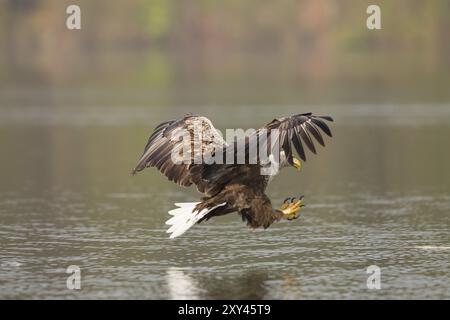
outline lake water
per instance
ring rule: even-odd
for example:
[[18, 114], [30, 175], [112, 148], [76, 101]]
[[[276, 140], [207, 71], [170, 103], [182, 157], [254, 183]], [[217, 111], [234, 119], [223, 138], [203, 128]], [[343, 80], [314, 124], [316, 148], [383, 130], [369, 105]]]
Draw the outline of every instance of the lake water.
[[[347, 106], [188, 107], [155, 108], [135, 107], [114, 107], [58, 108], [54, 107], [0, 108], [0, 144], [2, 148], [0, 164], [0, 298], [43, 299], [79, 298], [132, 299], [226, 298], [239, 299], [377, 299], [450, 298], [450, 105], [357, 105]], [[138, 159], [148, 136], [159, 122], [182, 115], [189, 111], [207, 115], [219, 128], [258, 127], [278, 116], [310, 111], [334, 116], [333, 139], [327, 139], [327, 148], [319, 148], [318, 156], [309, 154], [301, 173], [286, 168], [269, 186], [268, 193], [274, 205], [278, 207], [286, 196], [305, 194], [306, 205], [299, 220], [279, 222], [266, 230], [251, 231], [235, 213], [214, 219], [193, 228], [180, 238], [169, 240], [164, 223], [174, 202], [197, 201], [198, 195], [194, 190], [178, 188], [153, 168], [133, 177], [129, 174]], [[72, 264], [81, 268], [81, 290], [68, 290], [66, 269]], [[381, 290], [367, 289], [367, 268], [372, 265], [381, 267]]]

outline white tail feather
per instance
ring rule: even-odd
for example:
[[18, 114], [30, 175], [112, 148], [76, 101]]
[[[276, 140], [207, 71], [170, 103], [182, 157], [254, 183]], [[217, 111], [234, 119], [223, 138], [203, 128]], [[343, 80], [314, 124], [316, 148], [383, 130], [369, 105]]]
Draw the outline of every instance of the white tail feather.
[[203, 209], [202, 211], [193, 213], [194, 207], [200, 202], [188, 202], [184, 203], [174, 203], [178, 208], [173, 209], [168, 212], [172, 217], [166, 221], [166, 225], [170, 225], [170, 228], [165, 232], [171, 233], [170, 238], [174, 238], [179, 236], [186, 232], [190, 228], [194, 225], [209, 212], [217, 208], [226, 204], [226, 202], [209, 209]]

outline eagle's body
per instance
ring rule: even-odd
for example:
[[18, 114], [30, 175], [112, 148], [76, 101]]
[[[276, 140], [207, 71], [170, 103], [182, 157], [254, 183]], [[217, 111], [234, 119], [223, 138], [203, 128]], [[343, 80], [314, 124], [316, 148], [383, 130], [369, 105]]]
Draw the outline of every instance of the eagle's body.
[[[312, 137], [324, 146], [324, 142], [319, 129], [331, 137], [331, 133], [324, 120], [332, 121], [331, 117], [316, 116], [308, 113], [276, 119], [254, 133], [230, 144], [226, 143], [208, 118], [188, 114], [180, 119], [165, 122], [156, 127], [145, 148], [142, 156], [134, 170], [133, 174], [147, 167], [155, 166], [172, 181], [184, 187], [194, 184], [204, 196], [199, 203], [177, 204], [180, 208], [170, 211], [175, 216], [167, 222], [173, 226], [168, 231], [173, 232], [171, 237], [180, 235], [195, 223], [199, 223], [212, 217], [234, 212], [238, 212], [251, 228], [269, 227], [273, 222], [282, 218], [294, 219], [301, 206], [301, 199], [284, 204], [280, 210], [272, 207], [270, 200], [265, 193], [268, 183], [283, 167], [290, 166], [300, 167], [300, 161], [292, 156], [294, 148], [302, 160], [306, 161], [303, 143], [314, 153], [316, 152]], [[252, 153], [250, 145], [257, 141], [258, 150], [267, 150], [268, 159], [261, 157], [261, 153]], [[218, 156], [222, 159], [231, 159], [231, 162], [208, 161], [207, 156]], [[238, 146], [243, 146], [245, 157], [239, 162]], [[184, 162], [174, 160], [184, 151]], [[274, 169], [266, 174], [270, 168]]]

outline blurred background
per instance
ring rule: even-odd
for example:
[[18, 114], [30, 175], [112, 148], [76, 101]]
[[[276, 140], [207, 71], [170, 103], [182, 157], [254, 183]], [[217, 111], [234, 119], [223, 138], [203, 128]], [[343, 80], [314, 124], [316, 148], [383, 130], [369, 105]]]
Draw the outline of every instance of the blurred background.
[[[279, 0], [212, 1], [208, 0], [0, 0], [0, 231], [2, 246], [0, 250], [0, 297], [5, 298], [345, 298], [449, 298], [450, 158], [450, 2], [446, 0], [374, 0]], [[154, 127], [160, 122], [192, 112], [208, 116], [218, 128], [258, 128], [275, 117], [311, 111], [334, 116], [333, 137], [315, 156], [309, 153], [300, 175], [286, 168], [267, 191], [275, 207], [286, 197], [305, 193], [307, 206], [299, 223], [280, 223], [263, 232], [251, 232], [232, 214], [192, 230], [179, 240], [169, 242], [165, 233], [166, 212], [178, 201], [195, 201], [200, 195], [170, 183], [155, 170], [147, 170], [133, 178], [129, 175]], [[367, 291], [365, 268], [372, 263], [382, 267], [387, 290]], [[80, 293], [65, 288], [65, 267], [79, 264], [84, 276]], [[367, 8], [371, 3], [381, 6], [382, 31], [366, 29]], [[73, 3], [81, 7], [81, 30], [66, 29], [66, 8]]]
[[[447, 102], [450, 96], [448, 88], [450, 45], [448, 39], [450, 3], [444, 0], [421, 1], [417, 0], [375, 1], [382, 9], [382, 30], [370, 31], [366, 28], [366, 8], [374, 1], [283, 0], [276, 3], [269, 1], [152, 0], [110, 1], [0, 0], [0, 27], [1, 104], [21, 103], [25, 105], [48, 104], [77, 106], [84, 105], [190, 105], [296, 104], [317, 103], [438, 103]], [[78, 4], [82, 11], [82, 31], [70, 31], [65, 28], [65, 9], [70, 4]]]

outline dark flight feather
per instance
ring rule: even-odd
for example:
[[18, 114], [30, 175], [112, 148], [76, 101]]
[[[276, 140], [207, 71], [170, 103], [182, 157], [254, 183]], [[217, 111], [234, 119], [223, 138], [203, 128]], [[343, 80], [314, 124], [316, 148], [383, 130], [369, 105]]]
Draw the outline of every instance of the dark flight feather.
[[306, 127], [308, 130], [314, 137], [322, 146], [325, 146], [325, 143], [320, 133], [315, 127], [316, 126], [312, 125], [308, 120], [307, 122], [305, 122]]
[[322, 129], [329, 137], [332, 137], [332, 135], [331, 131], [327, 125], [324, 121], [318, 118], [312, 118], [311, 121], [316, 125]]
[[[247, 164], [193, 163], [196, 157], [201, 157], [208, 151], [211, 156], [218, 152], [222, 152], [224, 162], [227, 158], [227, 153], [236, 161], [237, 153], [236, 147], [240, 141], [235, 141], [232, 148], [226, 144], [219, 133], [213, 126], [210, 120], [204, 117], [189, 114], [179, 119], [166, 121], [158, 125], [148, 140], [141, 158], [132, 172], [134, 174], [148, 167], [156, 167], [170, 180], [182, 186], [196, 185], [200, 192], [210, 196], [215, 195], [231, 184], [250, 186], [259, 189], [264, 188], [268, 181], [260, 174], [261, 164], [259, 158], [260, 150], [267, 150], [268, 154], [283, 151], [289, 164], [293, 164], [294, 150], [299, 156], [301, 160], [306, 161], [304, 143], [311, 152], [316, 153], [316, 148], [313, 141], [315, 140], [324, 147], [325, 143], [320, 130], [330, 137], [332, 136], [326, 121], [334, 121], [330, 116], [316, 116], [311, 113], [305, 113], [292, 116], [275, 119], [257, 131], [252, 135], [245, 137], [245, 153]], [[185, 130], [192, 139], [196, 133], [202, 136], [200, 148], [192, 143], [188, 148], [190, 163], [173, 163], [171, 154], [178, 154], [185, 151], [181, 137], [175, 137], [179, 130]], [[249, 154], [249, 144], [256, 140], [258, 140], [257, 159], [250, 163]], [[272, 134], [274, 129], [278, 129], [278, 136]], [[198, 133], [193, 127], [200, 129]], [[279, 149], [275, 150], [277, 144]]]
[[302, 145], [301, 139], [300, 139], [297, 127], [294, 127], [293, 130], [294, 131], [293, 138], [292, 140], [295, 148], [298, 154], [303, 161], [306, 161], [306, 157], [304, 149]]
[[[316, 140], [320, 145], [324, 146], [325, 142], [319, 128], [327, 135], [331, 137], [331, 132], [324, 120], [329, 121], [334, 121], [330, 116], [316, 116], [311, 113], [304, 113], [292, 116], [275, 119], [262, 128], [257, 131], [259, 132], [268, 131], [268, 142], [272, 139], [275, 140], [270, 132], [276, 128], [279, 132], [279, 145], [281, 149], [289, 159], [291, 159], [292, 151], [292, 144], [299, 157], [304, 161], [306, 161], [306, 155], [303, 145], [304, 143], [311, 152], [316, 153], [317, 151], [313, 141]], [[269, 152], [274, 153], [276, 150], [270, 146], [268, 146]]]

